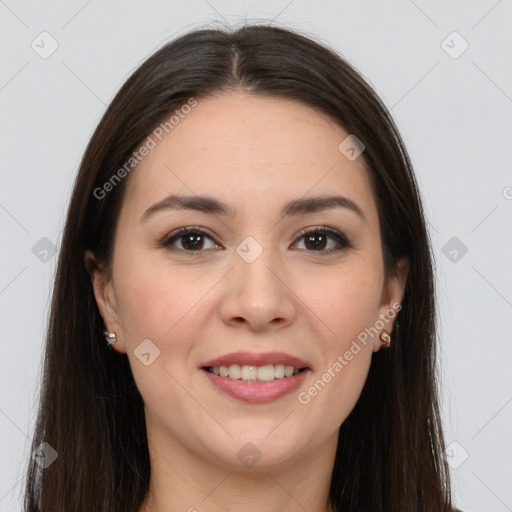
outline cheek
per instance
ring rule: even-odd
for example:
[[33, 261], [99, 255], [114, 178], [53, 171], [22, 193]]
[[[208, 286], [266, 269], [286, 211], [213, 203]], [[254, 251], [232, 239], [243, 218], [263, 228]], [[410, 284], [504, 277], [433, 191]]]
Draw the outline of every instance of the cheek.
[[299, 294], [306, 304], [309, 317], [314, 319], [319, 334], [315, 339], [316, 347], [322, 358], [321, 367], [316, 369], [315, 376], [299, 398], [299, 402], [312, 413], [319, 414], [329, 426], [341, 424], [351, 411], [358, 399], [367, 377], [372, 355], [372, 335], [368, 334], [378, 318], [381, 287], [380, 274], [375, 270], [367, 266], [356, 271], [347, 265], [344, 269], [323, 274], [319, 272], [316, 280], [311, 275], [303, 278]]
[[[169, 423], [173, 423], [171, 412], [186, 406], [190, 398], [180, 384], [187, 381], [188, 356], [194, 345], [200, 326], [194, 320], [201, 307], [201, 299], [214, 283], [210, 278], [205, 278], [183, 270], [156, 264], [151, 264], [142, 251], [137, 254], [134, 250], [129, 256], [119, 257], [117, 262], [116, 291], [119, 318], [125, 330], [126, 350], [137, 386], [147, 406], [152, 409], [170, 411]], [[139, 360], [141, 342], [148, 339], [155, 345], [147, 344], [151, 362], [147, 366]]]
[[381, 301], [381, 276], [375, 268], [368, 265], [348, 265], [335, 269], [320, 269], [315, 272], [303, 273], [296, 282], [296, 294], [306, 306], [305, 312], [311, 316], [316, 317], [318, 328], [326, 335], [325, 339], [331, 339], [336, 350], [342, 350], [345, 344], [355, 338], [360, 332], [374, 324], [378, 317], [379, 306]]
[[159, 264], [146, 257], [142, 251], [137, 254], [134, 250], [129, 256], [119, 257], [117, 264], [119, 269], [116, 278], [118, 313], [128, 333], [128, 344], [140, 343], [143, 338], [148, 338], [162, 341], [179, 327], [181, 322], [192, 310], [204, 295], [206, 290], [213, 285], [214, 281], [206, 276], [201, 272], [183, 267], [179, 268]]

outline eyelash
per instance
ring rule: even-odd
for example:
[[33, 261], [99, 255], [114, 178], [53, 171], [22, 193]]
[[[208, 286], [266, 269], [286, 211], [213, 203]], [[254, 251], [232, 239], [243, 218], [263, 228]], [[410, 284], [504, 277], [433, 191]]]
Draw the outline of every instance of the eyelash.
[[[329, 236], [337, 242], [338, 247], [327, 250], [311, 251], [305, 250], [312, 253], [318, 252], [322, 255], [329, 255], [335, 252], [350, 248], [351, 244], [344, 234], [326, 226], [311, 228], [307, 228], [299, 232], [293, 244], [295, 245], [297, 242], [309, 235], [324, 234]], [[170, 247], [172, 243], [181, 237], [187, 234], [197, 234], [205, 236], [211, 239], [216, 245], [220, 245], [214, 237], [207, 232], [200, 228], [192, 226], [193, 227], [184, 227], [166, 236], [161, 242], [161, 246], [173, 251], [185, 253], [189, 256], [197, 256], [209, 249], [202, 249], [194, 251]]]

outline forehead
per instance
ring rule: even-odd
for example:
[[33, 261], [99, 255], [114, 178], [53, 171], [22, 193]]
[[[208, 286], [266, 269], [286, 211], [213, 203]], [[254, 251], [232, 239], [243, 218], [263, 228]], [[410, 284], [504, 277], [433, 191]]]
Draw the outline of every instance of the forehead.
[[156, 145], [142, 161], [130, 178], [126, 198], [134, 209], [139, 211], [171, 193], [210, 195], [230, 204], [239, 212], [252, 205], [253, 213], [260, 207], [267, 208], [270, 202], [277, 206], [302, 196], [329, 194], [335, 191], [356, 199], [369, 217], [376, 215], [369, 174], [362, 157], [350, 162], [337, 148], [350, 133], [322, 113], [299, 101], [281, 98], [256, 96], [237, 93], [228, 93], [197, 99], [197, 104], [188, 114], [180, 116], [178, 123], [158, 140], [154, 137]]

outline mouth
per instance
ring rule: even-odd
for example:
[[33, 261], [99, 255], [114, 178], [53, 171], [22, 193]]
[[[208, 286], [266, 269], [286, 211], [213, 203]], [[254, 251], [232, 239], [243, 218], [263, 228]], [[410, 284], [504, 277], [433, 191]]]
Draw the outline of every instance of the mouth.
[[211, 385], [219, 391], [228, 395], [232, 398], [253, 404], [269, 402], [288, 395], [301, 386], [312, 369], [309, 363], [291, 355], [277, 352], [267, 353], [237, 352], [208, 361], [199, 367]]

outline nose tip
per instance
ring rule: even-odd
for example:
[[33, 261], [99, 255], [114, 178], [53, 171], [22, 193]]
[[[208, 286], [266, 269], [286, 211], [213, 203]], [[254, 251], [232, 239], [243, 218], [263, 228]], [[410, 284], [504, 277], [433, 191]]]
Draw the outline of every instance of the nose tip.
[[[254, 243], [246, 238], [246, 243], [239, 244], [243, 254], [235, 264], [235, 267], [228, 277], [228, 286], [225, 299], [222, 306], [222, 315], [225, 323], [232, 325], [241, 325], [246, 324], [256, 331], [284, 326], [291, 322], [295, 315], [295, 308], [292, 301], [292, 294], [284, 282], [270, 266], [270, 252], [260, 250], [258, 256], [249, 263], [245, 257], [250, 254], [252, 258], [258, 251]], [[247, 253], [242, 251], [247, 247]]]

